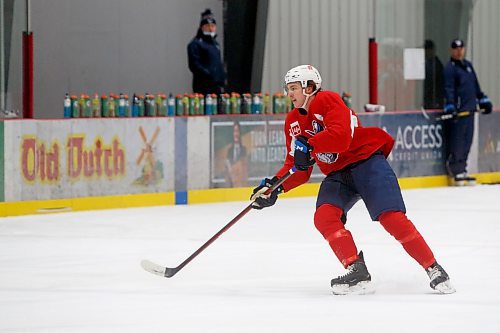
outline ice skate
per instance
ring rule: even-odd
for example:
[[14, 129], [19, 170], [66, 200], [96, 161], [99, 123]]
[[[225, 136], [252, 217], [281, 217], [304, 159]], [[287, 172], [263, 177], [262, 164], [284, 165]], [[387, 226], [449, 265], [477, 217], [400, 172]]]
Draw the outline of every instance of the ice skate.
[[472, 186], [476, 185], [476, 178], [469, 175], [465, 172], [464, 172], [454, 176], [452, 179], [452, 185], [455, 186]]
[[433, 289], [438, 291], [443, 294], [450, 294], [456, 292], [455, 288], [451, 284], [449, 277], [445, 270], [436, 262], [433, 265], [426, 269], [426, 271], [430, 279], [430, 287]]
[[362, 251], [360, 252], [357, 260], [347, 267], [348, 272], [344, 275], [338, 277], [331, 280], [331, 285], [333, 294], [338, 295], [344, 295], [351, 294], [360, 295], [373, 293], [374, 291], [371, 285], [371, 277], [369, 273], [365, 264]]

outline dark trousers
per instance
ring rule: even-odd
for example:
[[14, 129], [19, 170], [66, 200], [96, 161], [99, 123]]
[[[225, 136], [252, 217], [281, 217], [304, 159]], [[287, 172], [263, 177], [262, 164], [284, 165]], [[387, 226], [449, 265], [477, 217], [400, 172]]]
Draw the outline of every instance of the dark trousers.
[[379, 216], [384, 212], [393, 211], [400, 211], [405, 213], [406, 209], [396, 175], [382, 153], [378, 152], [369, 158], [328, 175], [321, 184], [317, 200], [316, 207], [318, 208], [323, 204], [331, 204], [343, 210], [344, 216], [358, 200], [362, 199], [366, 206], [373, 221], [377, 221]]
[[448, 135], [447, 168], [450, 176], [454, 176], [458, 174], [466, 172], [467, 164], [467, 160], [470, 150], [472, 144], [474, 128], [474, 116], [472, 115], [460, 117], [454, 120], [450, 120], [448, 126]]

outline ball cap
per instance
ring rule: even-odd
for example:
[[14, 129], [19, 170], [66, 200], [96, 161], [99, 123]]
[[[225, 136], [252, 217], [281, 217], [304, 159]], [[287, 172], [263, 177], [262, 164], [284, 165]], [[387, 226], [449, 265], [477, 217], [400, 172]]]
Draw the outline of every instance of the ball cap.
[[463, 41], [464, 40], [459, 39], [455, 39], [451, 41], [451, 48], [458, 48], [465, 47], [465, 45]]

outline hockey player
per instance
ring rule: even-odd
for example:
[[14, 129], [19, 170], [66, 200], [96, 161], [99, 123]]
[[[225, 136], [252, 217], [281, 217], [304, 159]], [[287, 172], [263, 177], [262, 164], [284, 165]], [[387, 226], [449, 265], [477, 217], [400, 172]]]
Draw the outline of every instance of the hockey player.
[[[431, 250], [419, 232], [405, 214], [405, 207], [396, 176], [386, 160], [394, 144], [392, 137], [380, 128], [370, 127], [361, 127], [354, 112], [347, 107], [337, 93], [321, 90], [322, 79], [318, 71], [311, 65], [301, 65], [288, 71], [285, 76], [285, 88], [295, 107], [287, 116], [284, 127], [286, 138], [287, 154], [284, 165], [272, 179], [265, 178], [252, 192], [253, 208], [258, 209], [271, 206], [276, 202], [279, 193], [288, 191], [308, 181], [315, 163], [326, 176], [322, 182], [317, 199], [314, 223], [344, 267], [347, 269], [347, 273], [331, 280], [333, 294], [362, 294], [371, 292], [370, 283], [371, 277], [366, 267], [362, 252], [358, 252], [351, 234], [345, 227], [347, 213], [359, 199], [363, 200], [373, 221], [379, 221], [384, 228], [401, 243], [406, 252], [424, 268], [430, 279], [430, 287], [442, 293], [451, 293], [455, 291], [445, 270], [437, 263]], [[272, 193], [264, 193], [294, 165], [299, 171], [294, 174]]]

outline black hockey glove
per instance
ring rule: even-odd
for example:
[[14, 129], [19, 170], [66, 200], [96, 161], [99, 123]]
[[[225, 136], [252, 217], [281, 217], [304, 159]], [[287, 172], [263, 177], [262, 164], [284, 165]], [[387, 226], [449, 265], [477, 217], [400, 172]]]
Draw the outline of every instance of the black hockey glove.
[[311, 153], [313, 149], [309, 144], [307, 138], [303, 136], [299, 136], [295, 139], [294, 162], [296, 168], [301, 171], [305, 171], [309, 169], [309, 167], [313, 166], [315, 162], [314, 158], [311, 157]]
[[479, 107], [482, 113], [485, 114], [490, 114], [492, 111], [493, 106], [489, 98], [485, 95], [479, 100]]
[[250, 198], [250, 200], [254, 200], [252, 207], [259, 210], [274, 205], [277, 199], [278, 195], [284, 191], [282, 184], [271, 193], [265, 194], [268, 189], [274, 185], [278, 180], [278, 179], [275, 175], [272, 179], [266, 178], [262, 180], [260, 185], [253, 189], [253, 193]]

